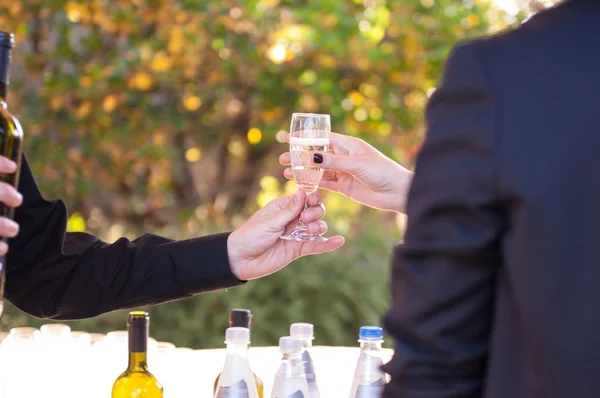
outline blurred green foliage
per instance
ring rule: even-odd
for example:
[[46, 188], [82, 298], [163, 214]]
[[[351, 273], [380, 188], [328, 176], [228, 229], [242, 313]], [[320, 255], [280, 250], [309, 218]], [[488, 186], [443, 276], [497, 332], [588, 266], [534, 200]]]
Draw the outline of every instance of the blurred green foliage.
[[[259, 206], [280, 195], [294, 191], [293, 183], [286, 183], [276, 158], [286, 148], [283, 139], [293, 112], [331, 113], [333, 130], [363, 138], [409, 168], [422, 140], [422, 113], [428, 97], [434, 89], [446, 55], [457, 40], [503, 28], [507, 23], [502, 13], [484, 0], [102, 0], [0, 0], [0, 27], [17, 34], [9, 104], [24, 124], [26, 152], [45, 197], [64, 199], [72, 213], [68, 228], [74, 231], [86, 230], [111, 241], [122, 235], [133, 236], [148, 229], [176, 239], [236, 227]], [[318, 325], [318, 344], [355, 344], [357, 328], [364, 323], [378, 323], [388, 300], [388, 259], [395, 237], [389, 215], [375, 215], [336, 195], [327, 196], [328, 221], [334, 230], [352, 237], [344, 249], [337, 253], [303, 260], [281, 272], [243, 287], [153, 308], [153, 336], [196, 347], [220, 346], [228, 309], [233, 306], [251, 307], [256, 313], [255, 344], [273, 344], [293, 320], [311, 321]], [[119, 312], [74, 325], [96, 332], [124, 328], [124, 314]], [[4, 327], [38, 322], [9, 307], [1, 320]]]

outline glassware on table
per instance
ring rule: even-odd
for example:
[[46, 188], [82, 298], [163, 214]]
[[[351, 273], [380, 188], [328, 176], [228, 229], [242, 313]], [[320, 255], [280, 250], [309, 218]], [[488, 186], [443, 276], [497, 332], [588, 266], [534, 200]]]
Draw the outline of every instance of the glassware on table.
[[40, 332], [37, 338], [39, 341], [44, 343], [49, 342], [66, 342], [70, 341], [71, 337], [71, 329], [68, 325], [62, 324], [45, 324], [40, 327]]
[[[39, 363], [40, 356], [35, 343], [40, 333], [38, 329], [30, 327], [19, 327], [12, 328], [0, 347], [0, 373], [2, 376], [0, 390], [4, 397], [10, 398], [34, 396], [39, 396], [37, 389], [39, 385], [37, 378], [35, 383], [31, 383], [31, 374], [35, 375], [39, 373], [40, 366]], [[22, 371], [27, 368], [27, 372]]]
[[90, 333], [91, 341], [91, 343], [92, 345], [103, 340], [105, 338], [105, 334], [97, 333]]
[[[312, 161], [314, 152], [327, 152], [330, 144], [331, 127], [330, 116], [325, 114], [318, 114], [294, 113], [292, 117], [290, 132], [290, 143], [291, 165], [294, 179], [298, 188], [306, 192], [307, 196], [311, 194], [317, 190], [323, 174], [323, 170], [319, 167], [314, 165]], [[327, 238], [317, 234], [310, 234], [305, 224], [300, 220], [294, 230], [287, 234], [281, 236], [281, 239], [299, 241], [327, 241]], [[304, 206], [308, 208], [308, 201]]]

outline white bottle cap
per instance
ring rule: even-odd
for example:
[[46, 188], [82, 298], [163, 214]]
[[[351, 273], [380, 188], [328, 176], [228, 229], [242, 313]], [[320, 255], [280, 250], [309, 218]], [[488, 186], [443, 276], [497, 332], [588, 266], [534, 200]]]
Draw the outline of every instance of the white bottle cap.
[[246, 344], [250, 343], [250, 332], [248, 328], [240, 327], [234, 327], [226, 329], [226, 339], [225, 344]]
[[314, 325], [307, 323], [295, 323], [290, 326], [290, 336], [300, 338], [306, 340], [310, 340], [314, 339]]
[[302, 340], [296, 337], [285, 336], [280, 338], [279, 345], [281, 352], [288, 353], [300, 352], [303, 348], [303, 344]]

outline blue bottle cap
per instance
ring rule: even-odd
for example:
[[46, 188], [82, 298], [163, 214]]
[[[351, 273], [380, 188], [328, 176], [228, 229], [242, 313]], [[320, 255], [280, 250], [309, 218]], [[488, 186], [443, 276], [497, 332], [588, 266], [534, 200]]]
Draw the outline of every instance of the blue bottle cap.
[[373, 326], [364, 326], [360, 328], [359, 335], [359, 339], [364, 340], [381, 340], [383, 337], [383, 331], [381, 327]]

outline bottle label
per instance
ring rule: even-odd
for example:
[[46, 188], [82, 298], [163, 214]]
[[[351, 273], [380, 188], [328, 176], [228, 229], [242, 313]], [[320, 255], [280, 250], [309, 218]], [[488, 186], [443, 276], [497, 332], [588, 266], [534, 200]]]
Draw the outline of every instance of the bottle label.
[[304, 372], [306, 376], [307, 382], [310, 386], [310, 384], [315, 384], [316, 382], [316, 376], [311, 356], [310, 355], [306, 350], [302, 354], [302, 359], [304, 367]]
[[[305, 397], [301, 390], [299, 390], [294, 393], [286, 396], [287, 397], [281, 397], [282, 398], [305, 398]], [[280, 397], [276, 397], [276, 398], [280, 398]]]
[[368, 385], [358, 385], [356, 394], [354, 398], [380, 398], [383, 393], [383, 388], [384, 390], [385, 383], [383, 379], [380, 379]]
[[229, 386], [225, 387], [226, 386], [220, 386], [217, 394], [217, 398], [249, 398], [249, 394], [247, 384], [243, 379]]

